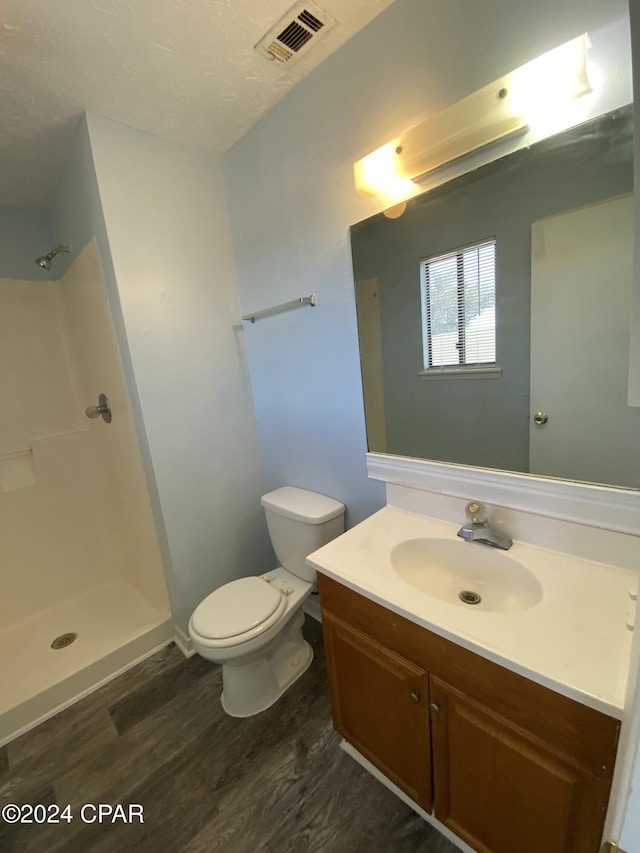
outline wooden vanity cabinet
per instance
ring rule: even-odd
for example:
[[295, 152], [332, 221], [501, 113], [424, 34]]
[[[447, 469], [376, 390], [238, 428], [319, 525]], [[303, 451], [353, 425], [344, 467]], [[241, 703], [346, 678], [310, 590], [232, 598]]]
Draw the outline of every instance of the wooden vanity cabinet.
[[431, 766], [428, 704], [428, 675], [423, 669], [404, 659], [368, 637], [327, 614], [324, 629], [331, 684], [337, 688], [332, 692], [332, 710], [336, 730], [362, 754], [426, 811], [432, 811], [431, 773], [425, 770]]
[[329, 578], [318, 575], [335, 730], [412, 799], [480, 853], [598, 853], [611, 782], [620, 722], [533, 682], [428, 631]]

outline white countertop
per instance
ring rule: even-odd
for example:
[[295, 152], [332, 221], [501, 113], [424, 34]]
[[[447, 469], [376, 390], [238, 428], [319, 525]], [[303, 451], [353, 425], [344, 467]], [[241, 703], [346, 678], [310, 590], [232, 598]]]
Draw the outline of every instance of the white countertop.
[[[410, 620], [486, 658], [584, 704], [620, 719], [622, 714], [633, 633], [624, 624], [630, 608], [629, 590], [638, 588], [635, 573], [515, 541], [506, 554], [533, 572], [543, 586], [543, 599], [530, 609], [509, 613], [495, 613], [454, 605], [417, 590], [394, 571], [389, 556], [395, 544], [417, 537], [455, 538], [459, 526], [388, 506], [309, 556], [307, 562], [319, 571]], [[470, 550], [488, 547], [475, 543], [461, 543]]]

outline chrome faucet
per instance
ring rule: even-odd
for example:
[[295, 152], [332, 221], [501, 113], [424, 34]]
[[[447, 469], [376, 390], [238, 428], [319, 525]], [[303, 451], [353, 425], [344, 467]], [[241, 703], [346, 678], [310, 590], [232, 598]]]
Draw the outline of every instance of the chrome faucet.
[[508, 550], [512, 545], [512, 539], [491, 527], [488, 522], [488, 515], [485, 507], [481, 502], [472, 501], [466, 505], [465, 512], [469, 522], [459, 529], [457, 535], [467, 541], [476, 542], [504, 550]]

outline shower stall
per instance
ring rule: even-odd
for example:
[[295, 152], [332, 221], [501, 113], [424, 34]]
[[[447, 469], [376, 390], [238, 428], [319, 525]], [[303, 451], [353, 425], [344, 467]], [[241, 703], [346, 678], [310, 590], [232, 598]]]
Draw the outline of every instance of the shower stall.
[[[77, 256], [65, 275], [57, 281], [0, 279], [0, 590], [0, 744], [4, 743], [172, 639], [171, 616], [157, 536], [122, 367], [94, 240]], [[61, 246], [36, 261], [43, 269], [59, 252], [67, 248]], [[94, 416], [105, 413], [108, 407], [112, 418]]]

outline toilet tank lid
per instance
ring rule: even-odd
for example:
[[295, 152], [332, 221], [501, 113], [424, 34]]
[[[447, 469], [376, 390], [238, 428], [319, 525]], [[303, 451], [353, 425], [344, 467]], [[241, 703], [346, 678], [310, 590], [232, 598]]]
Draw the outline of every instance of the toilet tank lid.
[[344, 513], [345, 507], [343, 503], [327, 496], [296, 487], [286, 486], [265, 494], [261, 499], [262, 506], [267, 509], [286, 517], [312, 524], [321, 524]]

